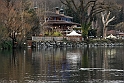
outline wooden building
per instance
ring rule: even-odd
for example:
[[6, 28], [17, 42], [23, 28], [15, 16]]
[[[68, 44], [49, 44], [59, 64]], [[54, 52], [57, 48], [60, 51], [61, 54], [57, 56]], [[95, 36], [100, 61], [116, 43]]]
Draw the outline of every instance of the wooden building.
[[42, 25], [41, 34], [45, 35], [46, 31], [47, 33], [51, 32], [49, 33], [57, 32], [61, 33], [63, 36], [67, 36], [65, 35], [69, 33], [73, 30], [74, 27], [80, 26], [80, 24], [73, 22], [71, 21], [73, 21], [73, 17], [68, 16], [64, 15], [64, 13], [62, 9], [59, 10], [59, 8], [56, 8], [56, 12], [48, 11], [44, 12], [44, 17], [41, 19], [45, 20], [42, 22]]

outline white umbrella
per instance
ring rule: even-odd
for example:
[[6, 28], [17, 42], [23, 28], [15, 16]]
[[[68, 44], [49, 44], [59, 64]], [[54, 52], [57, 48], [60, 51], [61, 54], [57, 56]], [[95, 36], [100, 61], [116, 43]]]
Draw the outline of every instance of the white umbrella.
[[111, 33], [108, 37], [105, 38], [107, 38], [116, 39], [117, 37], [112, 35]]
[[82, 35], [77, 33], [73, 30], [72, 32], [66, 35], [67, 36], [80, 36]]

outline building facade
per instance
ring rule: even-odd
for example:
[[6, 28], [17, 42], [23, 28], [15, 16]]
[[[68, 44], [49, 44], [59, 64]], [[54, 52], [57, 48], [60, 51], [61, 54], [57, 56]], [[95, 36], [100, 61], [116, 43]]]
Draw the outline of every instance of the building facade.
[[47, 36], [49, 34], [51, 37], [53, 33], [56, 32], [60, 33], [62, 37], [63, 36], [66, 36], [66, 34], [70, 33], [73, 29], [74, 28], [78, 26], [80, 26], [80, 24], [73, 22], [71, 21], [73, 21], [73, 17], [68, 16], [64, 15], [64, 13], [62, 9], [59, 10], [59, 8], [56, 8], [56, 12], [48, 11], [44, 12], [44, 15], [42, 19], [43, 19], [42, 24], [41, 33], [43, 36]]

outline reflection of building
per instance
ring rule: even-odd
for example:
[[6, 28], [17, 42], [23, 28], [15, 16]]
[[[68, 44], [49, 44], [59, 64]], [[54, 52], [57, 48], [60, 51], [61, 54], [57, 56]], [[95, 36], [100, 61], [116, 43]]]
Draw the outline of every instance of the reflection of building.
[[79, 68], [79, 65], [78, 65], [80, 62], [80, 53], [67, 53], [66, 57], [67, 61], [70, 66], [71, 67], [69, 68], [74, 70]]
[[73, 17], [68, 16], [64, 15], [63, 9], [58, 10], [60, 9], [58, 8], [56, 8], [56, 12], [48, 11], [45, 12], [43, 18], [41, 19], [45, 20], [41, 23], [43, 23], [43, 29], [44, 31], [42, 32], [59, 32], [63, 35], [67, 34], [67, 33], [71, 32], [72, 29], [73, 31], [73, 28], [78, 26], [80, 24], [72, 22], [73, 18]]

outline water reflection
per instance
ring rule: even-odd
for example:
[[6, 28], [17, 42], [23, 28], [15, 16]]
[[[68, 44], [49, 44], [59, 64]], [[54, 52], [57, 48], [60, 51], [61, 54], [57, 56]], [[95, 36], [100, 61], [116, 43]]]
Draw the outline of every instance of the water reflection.
[[123, 57], [124, 54], [123, 49], [124, 51], [124, 47], [92, 47], [88, 48], [82, 47], [84, 48], [41, 48], [37, 49], [15, 50], [14, 53], [11, 51], [1, 51], [0, 54], [0, 83], [47, 83], [123, 83], [124, 77], [124, 69], [123, 71], [124, 65], [124, 55]]

